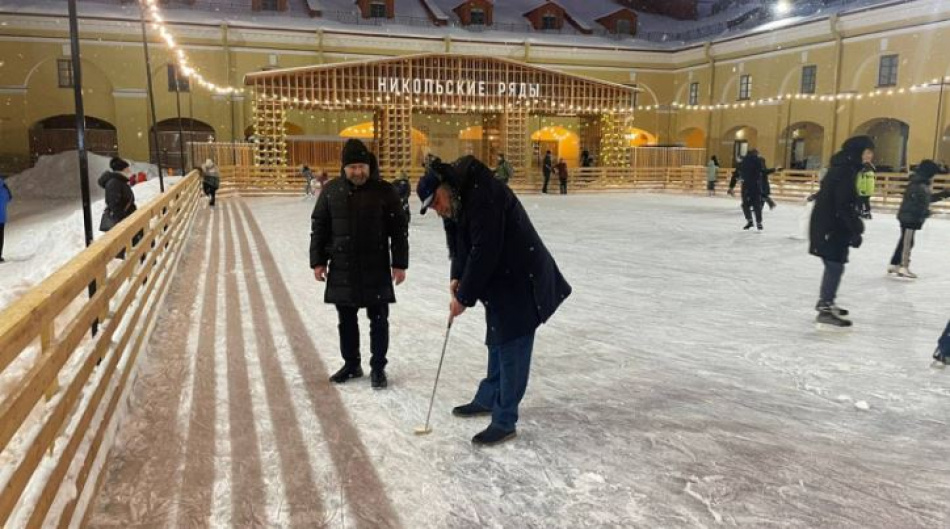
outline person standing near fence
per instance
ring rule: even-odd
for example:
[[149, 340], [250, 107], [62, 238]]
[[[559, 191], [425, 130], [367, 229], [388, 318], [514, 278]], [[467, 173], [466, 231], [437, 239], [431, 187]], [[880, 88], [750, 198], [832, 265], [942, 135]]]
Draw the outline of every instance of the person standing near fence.
[[859, 210], [860, 216], [864, 219], [872, 219], [870, 200], [875, 191], [876, 183], [875, 167], [872, 163], [873, 157], [873, 152], [868, 151], [863, 158], [863, 169], [858, 173], [857, 187], [859, 199]]
[[560, 188], [560, 194], [564, 195], [567, 194], [568, 170], [566, 162], [563, 158], [559, 158], [558, 164], [556, 165], [556, 169], [558, 177]]
[[7, 221], [8, 213], [7, 214], [8, 205], [13, 199], [12, 193], [6, 183], [7, 176], [0, 174], [0, 263], [6, 262], [3, 257], [5, 225]]
[[931, 189], [933, 177], [942, 170], [933, 160], [923, 160], [910, 176], [897, 217], [900, 223], [901, 235], [898, 242], [887, 270], [888, 274], [895, 274], [899, 277], [915, 280], [918, 276], [909, 270], [910, 256], [914, 244], [915, 232], [921, 230], [925, 221], [930, 215], [930, 204], [950, 197], [950, 190], [945, 190], [934, 194]]
[[509, 162], [505, 158], [505, 154], [498, 154], [498, 165], [495, 171], [496, 178], [506, 185], [508, 185], [510, 180], [513, 175], [513, 169]]
[[311, 169], [306, 165], [304, 165], [301, 170], [301, 174], [305, 180], [305, 196], [313, 196], [315, 193], [313, 184], [315, 177]]
[[715, 187], [718, 176], [718, 171], [720, 167], [717, 157], [713, 155], [707, 165], [707, 172], [706, 176], [708, 196], [715, 196]]
[[214, 207], [216, 198], [216, 193], [220, 185], [220, 174], [218, 168], [210, 158], [205, 161], [202, 167], [204, 192], [210, 199], [209, 206]]
[[818, 312], [816, 323], [848, 328], [853, 323], [844, 317], [850, 312], [837, 306], [835, 302], [838, 290], [848, 259], [850, 247], [859, 248], [863, 241], [864, 226], [856, 208], [858, 200], [856, 184], [857, 176], [863, 165], [862, 158], [865, 152], [874, 149], [874, 143], [869, 136], [856, 136], [845, 141], [840, 151], [831, 158], [831, 165], [820, 186], [810, 220], [809, 241], [809, 253], [822, 259], [824, 266], [819, 299], [815, 307]]
[[549, 182], [553, 171], [553, 161], [551, 151], [547, 150], [542, 163], [543, 181], [542, 193], [547, 194]]

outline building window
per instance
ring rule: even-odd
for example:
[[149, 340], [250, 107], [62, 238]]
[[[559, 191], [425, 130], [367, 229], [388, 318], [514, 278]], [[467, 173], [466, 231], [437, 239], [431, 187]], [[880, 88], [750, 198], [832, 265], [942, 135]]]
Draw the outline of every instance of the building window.
[[171, 93], [176, 91], [176, 78], [178, 85], [178, 91], [183, 92], [190, 92], [190, 87], [189, 78], [182, 76], [178, 76], [177, 67], [173, 64], [167, 64], [168, 80], [168, 89]]
[[470, 12], [470, 24], [475, 25], [485, 25], [486, 21], [485, 13], [484, 9], [480, 8], [472, 8]]
[[58, 71], [58, 82], [60, 88], [70, 88], [74, 86], [73, 77], [72, 63], [71, 59], [58, 59], [57, 63]]
[[803, 67], [802, 71], [801, 88], [801, 94], [812, 94], [816, 93], [816, 85], [817, 65], [809, 65]]
[[739, 95], [738, 100], [747, 100], [751, 98], [751, 92], [752, 84], [751, 75], [746, 75], [740, 76]]
[[260, 5], [260, 10], [265, 11], [279, 11], [279, 0], [261, 0]]
[[557, 16], [552, 13], [548, 12], [542, 16], [542, 30], [552, 30], [557, 29]]
[[387, 11], [385, 2], [375, 1], [370, 4], [370, 11], [369, 18], [387, 18]]
[[627, 19], [618, 19], [616, 22], [615, 32], [618, 34], [632, 34], [631, 27], [632, 29], [631, 21]]
[[698, 105], [699, 89], [699, 82], [692, 82], [689, 87], [689, 100], [688, 105]]
[[897, 84], [898, 74], [898, 55], [887, 55], [880, 58], [878, 85], [879, 87], [894, 86]]

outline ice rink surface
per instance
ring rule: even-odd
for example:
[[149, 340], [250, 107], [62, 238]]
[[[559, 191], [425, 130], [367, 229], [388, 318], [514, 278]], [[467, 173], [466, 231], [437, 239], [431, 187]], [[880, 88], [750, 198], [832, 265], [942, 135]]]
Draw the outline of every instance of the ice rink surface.
[[[470, 309], [453, 327], [428, 437], [412, 435], [424, 419], [444, 333], [448, 301], [448, 262], [441, 222], [432, 214], [412, 218], [410, 270], [391, 313], [390, 388], [373, 392], [367, 378], [332, 387], [324, 378], [340, 365], [334, 307], [322, 303], [323, 288], [308, 269], [309, 216], [313, 200], [280, 198], [220, 200], [217, 212], [202, 208], [185, 260], [141, 369], [131, 405], [90, 517], [92, 527], [164, 526], [371, 527], [437, 528], [518, 527], [945, 529], [950, 527], [950, 372], [930, 368], [930, 355], [950, 313], [950, 221], [932, 218], [918, 235], [911, 268], [921, 276], [915, 283], [885, 278], [885, 268], [899, 233], [894, 215], [882, 213], [867, 223], [864, 247], [852, 251], [837, 303], [851, 311], [855, 327], [846, 331], [818, 330], [813, 321], [822, 263], [805, 252], [800, 204], [784, 203], [765, 213], [765, 233], [746, 233], [736, 199], [623, 194], [521, 197], [534, 223], [575, 292], [536, 338], [531, 377], [516, 440], [495, 448], [474, 449], [469, 440], [488, 420], [452, 418], [450, 408], [469, 401], [486, 366], [483, 311]], [[368, 375], [368, 324], [361, 316], [365, 368]]]

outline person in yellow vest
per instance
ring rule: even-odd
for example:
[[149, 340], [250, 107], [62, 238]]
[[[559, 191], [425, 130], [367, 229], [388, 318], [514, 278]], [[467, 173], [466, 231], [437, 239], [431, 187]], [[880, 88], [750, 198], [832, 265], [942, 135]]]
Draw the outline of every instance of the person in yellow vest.
[[863, 158], [863, 166], [858, 174], [856, 184], [859, 198], [858, 207], [861, 218], [868, 219], [872, 218], [871, 211], [870, 198], [874, 194], [876, 183], [875, 167], [872, 163], [873, 157], [873, 152], [869, 151], [865, 151]]

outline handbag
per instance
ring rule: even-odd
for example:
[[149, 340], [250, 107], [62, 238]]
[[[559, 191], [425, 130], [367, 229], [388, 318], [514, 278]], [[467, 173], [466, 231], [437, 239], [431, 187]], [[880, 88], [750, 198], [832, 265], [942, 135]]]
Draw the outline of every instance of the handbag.
[[99, 229], [102, 232], [106, 232], [113, 228], [117, 224], [113, 217], [109, 208], [105, 208], [103, 211], [100, 222]]

